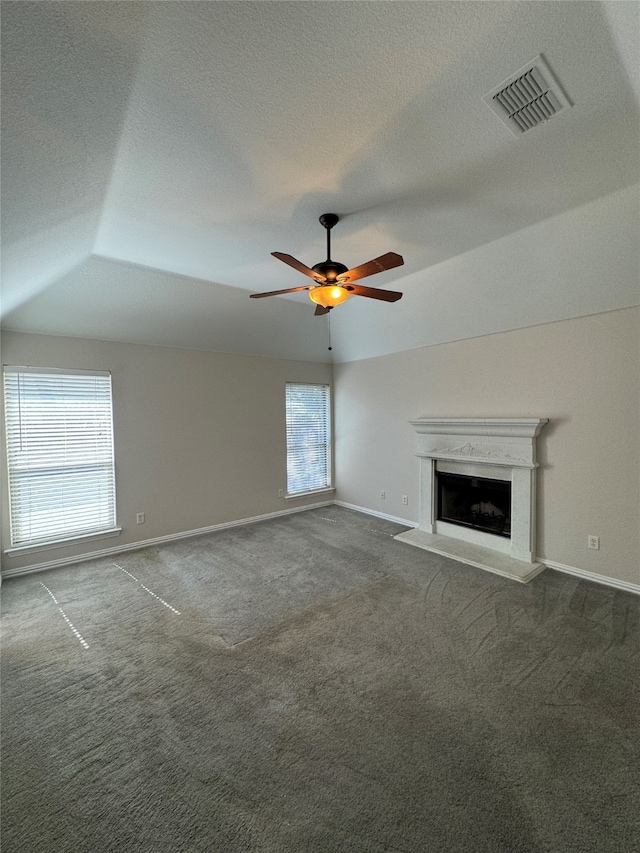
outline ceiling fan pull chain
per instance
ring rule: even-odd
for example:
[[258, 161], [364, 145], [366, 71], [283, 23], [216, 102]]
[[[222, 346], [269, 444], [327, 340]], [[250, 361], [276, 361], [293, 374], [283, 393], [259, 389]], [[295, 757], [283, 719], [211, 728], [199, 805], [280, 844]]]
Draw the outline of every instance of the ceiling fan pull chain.
[[327, 315], [328, 329], [328, 334], [329, 342], [328, 351], [332, 351], [331, 330], [331, 311], [329, 311]]

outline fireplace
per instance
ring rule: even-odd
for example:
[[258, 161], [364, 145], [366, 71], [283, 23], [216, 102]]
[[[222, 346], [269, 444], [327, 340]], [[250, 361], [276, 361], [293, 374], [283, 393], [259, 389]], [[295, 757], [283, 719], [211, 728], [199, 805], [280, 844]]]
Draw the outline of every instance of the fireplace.
[[535, 559], [536, 509], [536, 438], [548, 419], [519, 418], [515, 419], [421, 419], [411, 422], [418, 435], [418, 456], [420, 460], [420, 506], [418, 527], [398, 535], [399, 540], [526, 583], [545, 567]]
[[437, 469], [437, 519], [465, 527], [472, 528], [509, 539], [511, 528], [511, 481], [467, 476], [469, 475], [446, 473]]

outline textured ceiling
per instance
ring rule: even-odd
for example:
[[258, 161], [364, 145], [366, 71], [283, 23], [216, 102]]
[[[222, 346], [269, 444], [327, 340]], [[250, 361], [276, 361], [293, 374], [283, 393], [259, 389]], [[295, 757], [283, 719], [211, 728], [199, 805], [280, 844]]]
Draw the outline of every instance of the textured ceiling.
[[[639, 4], [635, 2], [523, 2], [91, 2], [3, 3], [2, 191], [3, 195], [3, 320], [5, 328], [317, 360], [327, 357], [327, 318], [315, 318], [306, 293], [254, 302], [247, 292], [297, 286], [306, 281], [269, 255], [275, 250], [291, 253], [310, 266], [324, 258], [324, 232], [316, 217], [329, 210], [342, 216], [333, 234], [333, 256], [351, 267], [389, 250], [403, 254], [406, 266], [371, 279], [369, 284], [415, 291], [436, 266], [626, 188], [639, 181]], [[516, 140], [483, 103], [481, 97], [542, 51], [575, 106]], [[349, 342], [342, 355], [351, 359], [384, 351], [385, 316], [394, 348], [402, 348], [402, 313], [414, 310], [408, 298], [392, 306], [354, 298], [335, 312], [334, 330]], [[434, 303], [445, 318], [457, 307], [440, 293]], [[484, 334], [487, 328], [469, 323], [463, 335]], [[549, 320], [568, 314], [561, 305]]]

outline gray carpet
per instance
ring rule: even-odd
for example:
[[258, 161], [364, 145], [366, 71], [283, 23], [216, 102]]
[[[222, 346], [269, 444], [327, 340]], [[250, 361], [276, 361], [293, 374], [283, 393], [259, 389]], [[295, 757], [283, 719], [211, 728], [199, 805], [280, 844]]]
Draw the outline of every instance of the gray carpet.
[[527, 587], [393, 541], [398, 525], [332, 506], [127, 555], [4, 581], [2, 589], [3, 631], [2, 672], [3, 852], [212, 851], [278, 853], [361, 851], [529, 853], [640, 851], [638, 694], [640, 598], [546, 570]]

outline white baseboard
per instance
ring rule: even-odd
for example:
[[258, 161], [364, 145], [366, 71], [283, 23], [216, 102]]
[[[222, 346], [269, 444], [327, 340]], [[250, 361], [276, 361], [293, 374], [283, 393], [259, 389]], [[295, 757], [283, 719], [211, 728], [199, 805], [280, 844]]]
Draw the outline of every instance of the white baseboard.
[[332, 505], [334, 501], [331, 500], [264, 514], [258, 516], [236, 520], [187, 531], [149, 539], [92, 552], [88, 552], [72, 557], [68, 557], [4, 571], [0, 577], [4, 578], [19, 576], [106, 557], [121, 553], [134, 551], [178, 540], [215, 532], [234, 527], [247, 525], [320, 507]]
[[640, 584], [636, 584], [629, 582], [620, 580], [559, 563], [543, 558], [538, 558], [544, 565], [551, 569], [577, 577], [581, 579], [586, 580], [636, 594], [640, 594]]
[[334, 500], [333, 503], [338, 506], [390, 521], [409, 527], [414, 528], [418, 526], [417, 522], [404, 519], [364, 507], [359, 506], [344, 502], [345, 501]]

